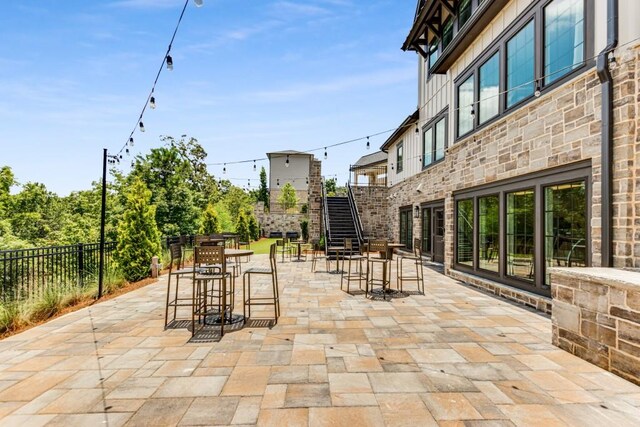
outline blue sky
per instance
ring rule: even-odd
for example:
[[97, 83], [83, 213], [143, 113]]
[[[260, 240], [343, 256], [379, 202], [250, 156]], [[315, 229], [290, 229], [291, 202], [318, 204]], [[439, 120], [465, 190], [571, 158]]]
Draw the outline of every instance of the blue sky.
[[[217, 163], [264, 157], [266, 152], [288, 149], [308, 150], [395, 127], [416, 108], [417, 55], [399, 50], [410, 27], [415, 9], [415, 0], [251, 0], [205, 0], [205, 6], [198, 9], [190, 2], [172, 50], [175, 67], [171, 72], [163, 71], [156, 89], [157, 109], [144, 113], [145, 133], [136, 132], [133, 155], [160, 145], [159, 135], [195, 136], [209, 153], [208, 162]], [[12, 167], [19, 182], [38, 181], [62, 196], [74, 190], [85, 189], [101, 175], [102, 148], [118, 152], [133, 128], [173, 31], [184, 0], [24, 0], [0, 1], [0, 163]], [[364, 141], [328, 150], [328, 160], [323, 161], [323, 174], [346, 182], [349, 165], [366, 152]], [[243, 179], [234, 183], [244, 185], [247, 178], [258, 178], [251, 165], [228, 165], [226, 177]], [[380, 146], [387, 134], [372, 139], [372, 150]], [[210, 166], [211, 173], [222, 178], [222, 166]]]

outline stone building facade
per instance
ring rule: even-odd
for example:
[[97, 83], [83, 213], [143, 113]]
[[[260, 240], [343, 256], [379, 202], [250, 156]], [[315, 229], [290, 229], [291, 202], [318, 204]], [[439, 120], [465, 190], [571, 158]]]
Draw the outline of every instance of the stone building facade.
[[[405, 121], [381, 148], [388, 153], [388, 192], [385, 203], [360, 193], [359, 204], [383, 213], [379, 225], [364, 213], [363, 226], [377, 229], [387, 222], [389, 237], [411, 246], [417, 237], [426, 253], [444, 264], [445, 274], [546, 312], [551, 312], [550, 266], [602, 266], [602, 155], [603, 151], [602, 88], [594, 59], [607, 43], [607, 3], [588, 0], [503, 0], [491, 2], [457, 2], [471, 11], [448, 17], [454, 22], [448, 47], [430, 30], [439, 27], [432, 22], [420, 28], [422, 20], [447, 18], [447, 11], [431, 14], [442, 2], [426, 0], [419, 4], [415, 21], [404, 47], [419, 50], [419, 115], [415, 123]], [[613, 267], [640, 267], [640, 121], [635, 115], [640, 107], [640, 29], [628, 16], [640, 11], [640, 3], [620, 0], [619, 45], [610, 55], [613, 82], [612, 223]], [[575, 19], [575, 28], [584, 25], [584, 46], [577, 44], [572, 53], [584, 48], [583, 59], [556, 80], [547, 83], [543, 61], [550, 49], [542, 36], [556, 6]], [[541, 77], [525, 84], [531, 92], [508, 109], [510, 99], [507, 75], [511, 43], [530, 29], [528, 22], [536, 23], [531, 42], [535, 45], [535, 76]], [[480, 98], [484, 65], [494, 58], [501, 66], [496, 114], [485, 122], [479, 121], [487, 99]], [[572, 194], [571, 199], [555, 201], [564, 194]], [[465, 106], [463, 97], [473, 100]]]

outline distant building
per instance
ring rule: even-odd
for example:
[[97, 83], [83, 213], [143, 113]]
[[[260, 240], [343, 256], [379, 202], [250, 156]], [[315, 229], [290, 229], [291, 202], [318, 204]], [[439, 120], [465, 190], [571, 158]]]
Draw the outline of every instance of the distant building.
[[357, 186], [386, 186], [387, 178], [387, 152], [379, 151], [374, 153], [363, 156], [354, 164], [350, 168], [353, 178], [353, 184]]
[[271, 213], [277, 213], [282, 211], [282, 207], [278, 204], [278, 199], [281, 189], [286, 183], [290, 183], [296, 191], [299, 201], [299, 206], [303, 205], [308, 203], [309, 185], [309, 178], [310, 164], [313, 158], [312, 154], [291, 150], [267, 153], [269, 160], [269, 176], [270, 208]]

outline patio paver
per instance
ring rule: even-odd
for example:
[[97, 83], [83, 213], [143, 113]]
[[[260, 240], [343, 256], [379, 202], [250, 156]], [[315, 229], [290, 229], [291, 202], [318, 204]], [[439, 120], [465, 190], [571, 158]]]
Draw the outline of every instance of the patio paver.
[[[308, 426], [341, 425], [355, 426], [444, 425], [460, 421], [468, 425], [600, 425], [633, 426], [640, 421], [640, 388], [551, 345], [551, 323], [547, 317], [469, 288], [432, 270], [425, 269], [425, 294], [386, 300], [369, 300], [357, 292], [353, 296], [340, 291], [340, 276], [310, 272], [310, 263], [278, 263], [281, 294], [282, 315], [275, 327], [248, 327], [227, 333], [219, 342], [191, 342], [188, 329], [163, 329], [166, 280], [64, 316], [0, 342], [0, 425], [303, 425]], [[270, 285], [259, 277], [251, 286], [258, 292], [267, 292]], [[266, 265], [266, 256], [254, 256], [251, 265]], [[271, 316], [270, 308], [252, 314]]]

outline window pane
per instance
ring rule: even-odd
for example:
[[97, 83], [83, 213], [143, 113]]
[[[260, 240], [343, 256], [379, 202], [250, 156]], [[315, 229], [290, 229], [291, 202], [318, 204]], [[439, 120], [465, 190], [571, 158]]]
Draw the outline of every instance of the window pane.
[[412, 249], [412, 211], [400, 211], [400, 243], [404, 244], [407, 249]]
[[460, 3], [458, 11], [458, 28], [462, 28], [471, 16], [471, 0], [462, 0]]
[[550, 83], [566, 74], [582, 62], [584, 50], [584, 21], [583, 0], [556, 0], [546, 6], [544, 11], [545, 33], [544, 59], [545, 67], [545, 85]]
[[431, 44], [429, 50], [428, 68], [430, 69], [434, 66], [433, 65], [437, 60], [439, 56], [438, 43], [438, 39], [434, 39]]
[[404, 144], [400, 143], [397, 148], [397, 173], [402, 172], [403, 168], [403, 145]]
[[525, 98], [533, 94], [534, 90], [534, 62], [535, 58], [534, 51], [534, 21], [531, 21], [511, 39], [507, 43], [507, 107], [510, 107]]
[[433, 128], [429, 128], [428, 130], [424, 132], [423, 145], [423, 166], [426, 166], [432, 163], [433, 159], [433, 152], [432, 154], [433, 146]]
[[496, 272], [499, 272], [499, 197], [496, 195], [492, 196], [482, 197], [478, 199], [479, 205], [478, 224], [479, 230], [478, 240], [479, 248], [479, 268]]
[[499, 110], [499, 62], [500, 57], [498, 52], [479, 69], [479, 86], [480, 90], [479, 97], [479, 123], [481, 124], [498, 114]]
[[444, 117], [436, 123], [435, 128], [435, 156], [434, 161], [440, 160], [444, 157], [444, 153], [446, 142], [446, 121]]
[[432, 249], [431, 248], [431, 208], [427, 208], [422, 210], [422, 240], [423, 238], [422, 248], [423, 252], [427, 252], [430, 253]]
[[447, 46], [452, 40], [453, 36], [453, 21], [450, 17], [444, 25], [443, 33], [442, 38], [442, 49], [444, 50]]
[[534, 190], [526, 190], [507, 194], [507, 216], [506, 214], [507, 228], [506, 238], [507, 244], [507, 274], [520, 279], [530, 281], [534, 281], [534, 223], [535, 219], [534, 200]]
[[458, 122], [457, 120], [458, 130], [457, 135], [460, 136], [465, 134], [473, 129], [473, 121], [471, 113], [473, 108], [474, 94], [474, 86], [473, 75], [472, 75], [458, 87]]
[[[545, 189], [545, 254], [547, 267], [562, 266], [586, 266], [587, 254], [586, 250], [587, 206], [585, 182], [580, 182], [553, 186]], [[548, 272], [545, 276], [546, 285], [550, 285]]]
[[462, 200], [457, 202], [457, 262], [464, 265], [473, 266], [473, 199], [469, 199], [467, 200]]

